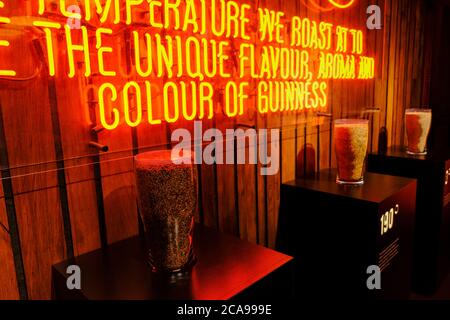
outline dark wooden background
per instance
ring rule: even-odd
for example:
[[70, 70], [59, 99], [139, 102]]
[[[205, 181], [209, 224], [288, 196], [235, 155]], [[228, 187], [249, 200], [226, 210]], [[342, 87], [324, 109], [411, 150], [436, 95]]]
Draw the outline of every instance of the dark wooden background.
[[[91, 125], [95, 125], [96, 103], [88, 88], [97, 81], [94, 76], [87, 80], [81, 76], [70, 80], [65, 77], [48, 78], [39, 58], [34, 55], [30, 46], [31, 36], [24, 34], [21, 28], [13, 32], [0, 27], [0, 39], [10, 39], [13, 50], [0, 50], [0, 61], [15, 65], [21, 81], [0, 79], [0, 162], [2, 177], [0, 188], [0, 299], [15, 298], [46, 299], [51, 298], [51, 265], [68, 257], [81, 254], [138, 233], [138, 224], [133, 171], [133, 155], [142, 151], [169, 146], [170, 132], [178, 127], [193, 125], [180, 122], [175, 125], [143, 126], [132, 129], [123, 126], [112, 132], [91, 133]], [[370, 150], [377, 150], [379, 128], [386, 125], [390, 144], [404, 143], [403, 113], [405, 108], [427, 105], [429, 93], [429, 51], [425, 45], [424, 12], [426, 0], [357, 0], [353, 8], [320, 13], [307, 8], [303, 1], [289, 1], [249, 0], [253, 7], [265, 7], [316, 20], [323, 20], [363, 30], [366, 36], [365, 54], [376, 58], [376, 79], [367, 81], [333, 81], [329, 83], [329, 104], [327, 112], [333, 117], [314, 117], [303, 114], [262, 116], [254, 112], [256, 102], [251, 104], [246, 115], [236, 119], [227, 119], [218, 112], [213, 120], [203, 121], [203, 127], [231, 128], [235, 127], [282, 128], [281, 155], [281, 169], [278, 175], [265, 177], [258, 174], [259, 165], [201, 165], [200, 209], [197, 218], [200, 222], [256, 243], [273, 247], [277, 228], [280, 183], [295, 178], [297, 154], [300, 159], [299, 174], [334, 166], [331, 126], [331, 119], [352, 116], [365, 116], [372, 122]], [[383, 25], [381, 30], [366, 30], [366, 7], [377, 3], [382, 9]], [[35, 1], [16, 0], [1, 10], [11, 16], [24, 15], [24, 8], [35, 13]], [[132, 68], [124, 58], [119, 61], [125, 77], [135, 79]], [[126, 57], [125, 33], [116, 36], [122, 57]], [[91, 140], [110, 147], [105, 154], [88, 144]], [[63, 60], [64, 38], [58, 37], [58, 51]], [[16, 18], [26, 24], [29, 19]]]

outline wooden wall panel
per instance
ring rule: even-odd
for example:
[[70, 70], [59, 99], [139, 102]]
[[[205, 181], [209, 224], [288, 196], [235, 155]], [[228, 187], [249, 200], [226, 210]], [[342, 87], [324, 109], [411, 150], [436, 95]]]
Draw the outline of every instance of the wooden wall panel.
[[237, 165], [238, 192], [239, 230], [240, 237], [254, 243], [257, 243], [257, 224], [256, 195], [254, 191], [254, 187], [256, 183], [256, 173], [255, 171], [256, 165], [246, 164]]
[[[221, 231], [233, 234], [239, 234], [239, 222], [237, 214], [238, 206], [236, 188], [237, 184], [236, 175], [236, 166], [232, 164], [216, 164], [217, 199], [217, 203], [219, 227]], [[226, 160], [226, 139], [233, 139], [233, 137], [225, 136], [226, 129], [230, 129], [235, 128], [235, 120], [226, 118], [224, 115], [216, 114], [216, 128], [222, 132], [224, 136], [223, 141], [218, 141], [217, 144], [221, 144], [223, 147], [222, 157]], [[216, 154], [219, 156], [221, 152], [216, 150]]]
[[[65, 177], [68, 202], [67, 204], [69, 213], [74, 251], [75, 256], [90, 251], [100, 247], [99, 223], [97, 210], [98, 206], [95, 187], [95, 175], [91, 155], [97, 151], [88, 144], [92, 139], [91, 129], [92, 125], [89, 113], [88, 91], [84, 90], [84, 80], [81, 76], [71, 80], [66, 77], [55, 77], [55, 84], [57, 95], [60, 129], [62, 152], [64, 156]], [[65, 44], [59, 36], [54, 38], [60, 51], [64, 48]], [[60, 71], [67, 74], [68, 70], [65, 64], [61, 64]]]
[[432, 22], [434, 18], [433, 14], [430, 13], [429, 3], [424, 1], [419, 1], [416, 7], [416, 19], [415, 40], [414, 38], [415, 45], [413, 58], [415, 62], [417, 58], [422, 63], [414, 63], [413, 78], [413, 83], [414, 89], [412, 94], [414, 105], [428, 106], [430, 102], [430, 97], [432, 70], [431, 72], [432, 64], [432, 58], [433, 50], [435, 50], [431, 44], [430, 34], [434, 33], [434, 26]]
[[[219, 226], [218, 208], [217, 179], [217, 168], [215, 164], [210, 165], [202, 163], [199, 167], [199, 181], [201, 191], [200, 195], [201, 199], [201, 219], [204, 224], [211, 227], [218, 228]], [[207, 121], [202, 121], [203, 126], [203, 130], [207, 130], [211, 128], [215, 127], [215, 119]]]
[[[399, 96], [401, 93], [403, 86], [402, 79], [403, 81], [403, 74], [400, 74], [400, 71], [404, 71], [404, 56], [402, 52], [405, 46], [405, 37], [398, 37], [396, 42], [395, 57], [395, 68], [393, 76], [393, 95], [392, 106], [389, 113], [390, 117], [390, 123], [392, 143], [395, 144], [400, 144], [400, 138], [398, 130], [402, 128], [398, 127], [397, 121], [401, 120], [403, 112], [402, 113], [403, 106], [401, 103], [401, 99]], [[405, 19], [400, 18], [404, 15], [405, 0], [399, 1], [397, 10], [398, 10], [396, 17], [397, 18], [396, 25], [396, 29], [399, 34], [403, 34], [405, 32], [404, 27]], [[400, 119], [396, 118], [398, 113], [401, 113]]]
[[397, 19], [398, 11], [398, 1], [392, 1], [387, 3], [389, 3], [391, 10], [391, 15], [393, 18], [389, 26], [391, 35], [391, 41], [389, 41], [389, 48], [387, 61], [388, 65], [388, 89], [387, 94], [386, 117], [386, 127], [389, 133], [391, 138], [391, 142], [396, 138], [392, 136], [393, 129], [393, 115], [395, 93], [395, 89], [396, 85], [395, 80], [396, 75], [395, 73], [397, 65], [396, 54], [398, 47], [399, 38], [395, 36], [397, 34], [399, 26], [399, 19]]
[[13, 255], [12, 251], [8, 224], [5, 203], [2, 185], [0, 183], [0, 300], [6, 300], [4, 299], [13, 300], [19, 298]]
[[389, 49], [391, 44], [389, 40], [391, 33], [390, 25], [391, 23], [391, 17], [390, 2], [383, 0], [384, 6], [380, 7], [384, 9], [384, 16], [382, 33], [379, 31], [374, 31], [377, 35], [377, 48], [382, 48], [382, 51], [376, 55], [376, 67], [375, 90], [375, 106], [381, 109], [381, 122], [382, 126], [386, 126], [386, 115], [387, 97], [389, 61]]
[[[268, 202], [267, 192], [269, 192], [268, 186], [267, 177], [258, 173], [257, 179], [257, 183], [255, 192], [257, 193], [258, 229], [258, 236], [259, 244], [267, 246], [269, 239]], [[258, 130], [267, 128], [267, 114], [263, 114], [258, 112], [255, 117], [256, 119], [255, 128]], [[256, 9], [260, 7], [262, 8], [266, 7], [269, 8], [271, 2], [272, 4], [276, 1], [260, 0], [256, 0]], [[257, 68], [260, 69], [260, 54], [258, 51], [255, 55], [255, 63]], [[257, 172], [260, 173], [264, 166], [258, 160]], [[254, 40], [256, 45], [260, 44], [260, 40], [258, 38]], [[273, 7], [270, 9], [274, 9]]]
[[[0, 182], [0, 222], [4, 227], [4, 228], [8, 229], [8, 221], [5, 204], [5, 196], [3, 190], [3, 186]], [[2, 180], [3, 178], [0, 175], [0, 177]], [[0, 180], [2, 183], [3, 181]]]
[[[254, 152], [257, 158], [259, 149], [258, 145], [260, 141], [258, 141], [259, 138], [256, 132], [255, 141], [253, 141], [249, 138], [245, 138], [245, 146], [243, 147], [239, 144], [237, 139], [234, 139], [236, 145], [235, 149], [236, 153], [236, 160], [239, 153], [244, 153], [246, 161], [245, 164], [238, 164], [235, 166], [237, 194], [237, 201], [239, 225], [239, 233], [240, 237], [256, 244], [258, 240], [258, 225], [257, 196], [254, 190], [257, 182], [257, 177], [259, 174], [257, 171], [257, 164], [250, 164], [250, 152]], [[255, 126], [256, 102], [256, 96], [252, 95], [249, 99], [248, 105], [250, 106], [248, 112], [242, 116], [237, 116], [237, 129], [246, 130], [254, 130]]]
[[[278, 174], [265, 176], [266, 190], [266, 210], [267, 214], [266, 219], [266, 242], [269, 247], [273, 248], [275, 245], [278, 220], [280, 193], [279, 194], [281, 179], [281, 175], [279, 171]], [[280, 129], [282, 121], [282, 115], [279, 113], [269, 113], [266, 115], [265, 124], [267, 129]], [[260, 6], [277, 11], [281, 10], [282, 1], [269, 1], [265, 0], [260, 2]], [[268, 153], [270, 153], [272, 149], [272, 144], [279, 144], [273, 149], [281, 151], [281, 141], [272, 140], [272, 136], [268, 134], [268, 143], [267, 145]]]
[[[116, 130], [112, 131], [104, 130], [98, 134], [98, 139], [100, 144], [108, 146], [110, 152], [100, 155], [100, 165], [104, 212], [106, 227], [107, 243], [112, 243], [132, 236], [138, 234], [138, 218], [133, 163], [134, 148], [139, 147], [133, 142], [136, 137], [143, 136], [137, 134], [136, 130], [129, 127], [122, 123]], [[133, 81], [129, 56], [130, 53], [125, 32], [118, 32], [115, 45], [122, 58], [118, 62], [119, 68], [124, 75], [118, 88], [122, 88], [126, 81]], [[129, 97], [130, 108], [135, 107], [135, 100], [132, 92]], [[119, 109], [123, 111], [123, 97], [115, 104]]]
[[[267, 200], [266, 196], [267, 192], [267, 181], [265, 177], [259, 174], [257, 176], [257, 183], [255, 192], [257, 197], [257, 206], [258, 228], [258, 244], [267, 246], [268, 242], [268, 231], [267, 208]], [[257, 168], [257, 173], [262, 169], [262, 165], [258, 163]]]
[[[58, 189], [46, 189], [50, 186], [56, 185], [56, 173], [42, 174], [30, 173], [34, 168], [27, 167], [10, 170], [12, 175], [30, 174], [19, 178], [12, 180], [13, 192], [22, 194], [15, 197], [16, 211], [19, 230], [29, 297], [33, 299], [50, 299], [51, 271], [51, 264], [66, 258], [64, 232], [62, 220]], [[51, 161], [55, 159], [51, 114], [48, 102], [46, 82], [35, 80], [25, 89], [1, 91], [2, 109], [10, 167], [29, 165], [37, 163]], [[54, 170], [56, 166], [53, 164], [47, 167]], [[30, 190], [43, 190], [34, 192]], [[42, 93], [37, 96], [36, 92]]]
[[306, 127], [306, 144], [304, 147], [306, 152], [305, 163], [305, 174], [309, 176], [314, 174], [317, 170], [317, 158], [318, 154], [317, 152], [318, 148], [317, 139], [317, 127], [313, 125]]
[[[35, 74], [29, 81], [19, 82], [0, 80], [0, 101], [16, 211], [29, 298], [50, 298], [50, 266], [66, 257], [72, 244], [75, 256], [97, 248], [106, 242], [111, 243], [138, 233], [138, 216], [134, 183], [133, 157], [136, 153], [154, 149], [170, 147], [170, 135], [175, 129], [187, 126], [192, 132], [192, 123], [163, 124], [155, 126], [142, 125], [133, 130], [123, 125], [113, 132], [104, 130], [94, 133], [90, 129], [98, 124], [98, 99], [89, 92], [89, 85], [98, 85], [101, 79], [95, 74], [87, 80], [83, 77], [47, 79], [46, 72], [37, 69], [45, 59], [27, 59], [14, 66], [23, 77]], [[371, 123], [371, 151], [377, 148], [379, 127], [387, 126], [390, 144], [404, 143], [403, 113], [405, 108], [426, 103], [427, 86], [424, 82], [430, 69], [423, 65], [429, 54], [424, 48], [424, 0], [360, 0], [350, 9], [319, 12], [305, 5], [309, 1], [290, 1], [248, 0], [255, 12], [258, 6], [286, 12], [287, 18], [296, 15], [318, 21], [323, 20], [364, 30], [366, 55], [375, 56], [376, 66], [375, 79], [362, 83], [357, 81], [335, 80], [328, 82], [328, 107], [318, 119], [300, 114], [261, 114], [255, 111], [257, 105], [256, 97], [252, 96], [246, 116], [233, 119], [226, 118], [223, 113], [223, 92], [215, 92], [215, 119], [202, 121], [203, 131], [215, 127], [223, 131], [233, 128], [281, 129], [280, 156], [280, 173], [273, 176], [260, 175], [261, 165], [200, 165], [200, 209], [197, 220], [205, 224], [254, 242], [271, 247], [275, 246], [280, 200], [280, 183], [295, 179], [297, 160], [299, 155], [302, 174], [336, 166], [331, 124], [333, 120], [345, 117], [367, 117]], [[0, 260], [7, 262], [0, 265], [0, 298], [17, 298], [18, 293], [9, 234], [4, 228], [0, 228]], [[120, 49], [116, 61], [120, 60], [119, 91], [124, 82], [138, 79], [131, 57], [128, 33], [118, 32], [112, 45]], [[33, 54], [28, 42], [18, 41], [20, 34], [16, 31], [6, 34], [12, 42], [13, 51], [0, 50], [0, 61], [16, 62], [13, 50]], [[365, 9], [371, 4], [379, 4], [384, 17], [382, 30], [367, 30]], [[60, 68], [59, 72], [67, 73], [67, 63], [60, 62], [65, 58], [63, 37], [55, 37]], [[23, 0], [19, 0], [18, 5], [5, 8], [12, 14], [25, 5], [28, 13], [36, 11], [36, 4]], [[0, 191], [0, 222], [7, 227], [4, 200]], [[89, 145], [90, 140], [110, 148], [104, 153]], [[76, 54], [77, 68], [83, 68], [82, 55]], [[161, 106], [161, 96], [152, 96], [154, 106]], [[149, 77], [151, 82], [161, 86], [162, 80]], [[377, 112], [368, 112], [365, 108], [380, 108]], [[317, 51], [310, 56], [317, 62]], [[52, 100], [52, 85], [57, 98]], [[67, 209], [64, 204], [64, 194], [67, 194]], [[59, 134], [55, 130], [55, 124], [60, 126]], [[95, 39], [90, 39], [90, 45], [95, 46]], [[64, 159], [58, 159], [58, 153], [62, 153]], [[324, 7], [329, 1], [320, 0]], [[0, 35], [4, 38], [4, 31], [0, 28]], [[58, 116], [56, 120], [53, 116], [56, 109]], [[131, 106], [136, 103], [131, 97]]]
[[318, 159], [320, 165], [319, 169], [322, 170], [331, 167], [331, 157], [332, 153], [331, 146], [331, 132], [330, 128], [331, 122], [328, 118], [324, 120], [324, 123], [320, 126], [319, 141], [319, 145], [318, 149], [320, 152]]
[[97, 207], [97, 202], [95, 186], [92, 180], [85, 182], [81, 182], [67, 185], [69, 200], [69, 208], [71, 215], [72, 232], [74, 247], [74, 252], [76, 256], [99, 248], [101, 244], [100, 242], [98, 218]]
[[0, 100], [0, 142], [1, 156], [0, 165], [2, 169], [0, 177], [1, 181], [0, 186], [0, 262], [0, 300], [5, 299], [17, 299], [20, 297], [18, 288], [18, 284], [13, 248], [13, 242], [11, 239], [11, 229], [9, 222], [12, 212], [8, 215], [6, 205], [6, 201], [10, 202], [10, 194], [6, 200], [3, 184], [5, 184], [10, 189], [11, 185], [9, 178], [9, 172], [7, 171], [8, 161], [6, 153], [7, 147], [4, 133], [2, 108]]
[[[267, 175], [266, 177], [267, 189], [266, 193], [267, 201], [267, 215], [268, 245], [269, 247], [274, 248], [275, 244], [278, 221], [278, 217], [280, 201], [281, 172], [282, 171], [278, 171], [278, 173], [273, 175]], [[268, 152], [272, 158], [272, 161], [275, 161], [275, 156], [271, 152], [281, 151], [281, 141], [276, 139], [272, 136], [268, 136], [268, 142], [267, 146]], [[280, 124], [281, 118], [278, 116], [273, 116], [268, 118], [267, 124], [268, 128], [280, 128]], [[281, 155], [279, 160], [281, 163]]]
[[[267, 246], [268, 242], [268, 233], [267, 204], [267, 177], [260, 174], [260, 173], [263, 168], [263, 166], [259, 160], [256, 168], [257, 172], [257, 183], [255, 187], [255, 191], [257, 198], [257, 206], [258, 228], [258, 239], [259, 244]], [[256, 119], [255, 128], [258, 130], [263, 129], [267, 127], [266, 122], [266, 115], [258, 112], [255, 117]]]
[[136, 192], [134, 182], [133, 164], [132, 159], [131, 152], [127, 152], [126, 159], [117, 161], [107, 162], [102, 162], [102, 183], [104, 200], [105, 217], [108, 243], [113, 243], [132, 236], [138, 234], [138, 221], [136, 197]]
[[282, 147], [281, 157], [280, 162], [281, 160], [282, 176], [282, 182], [287, 182], [295, 179], [296, 169], [296, 159], [297, 157], [295, 144], [296, 140], [295, 133], [296, 135], [295, 125], [291, 125], [293, 126], [288, 126], [283, 128], [282, 133], [282, 138], [281, 149]]
[[66, 258], [66, 246], [64, 236], [63, 224], [61, 215], [55, 213], [60, 213], [60, 205], [58, 189], [53, 188], [43, 191], [30, 192], [24, 195], [20, 195], [15, 197], [16, 208], [21, 240], [23, 258], [28, 290], [29, 299], [47, 299], [51, 298], [51, 265]]
[[[280, 156], [281, 181], [286, 182], [295, 179], [296, 150], [295, 149], [295, 128], [297, 124], [297, 113], [293, 112], [284, 112], [281, 116], [281, 137], [282, 142], [280, 144], [281, 151]], [[299, 1], [280, 1], [280, 10], [293, 16], [295, 15], [299, 15]], [[284, 31], [284, 37], [285, 41], [289, 41], [290, 30], [286, 28]], [[285, 19], [289, 19], [289, 17], [285, 17]]]

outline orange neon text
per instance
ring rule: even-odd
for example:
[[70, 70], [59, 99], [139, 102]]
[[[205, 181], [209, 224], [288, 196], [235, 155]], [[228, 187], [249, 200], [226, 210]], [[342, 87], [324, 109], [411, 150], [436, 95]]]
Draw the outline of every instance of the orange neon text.
[[[128, 25], [143, 22], [137, 17], [142, 14], [148, 17], [147, 25], [154, 28], [187, 31], [204, 35], [210, 30], [215, 37], [240, 38], [250, 41], [250, 36], [247, 32], [250, 21], [249, 12], [252, 7], [248, 4], [242, 4], [235, 1], [227, 0], [150, 0], [86, 0], [78, 1], [78, 5], [83, 8], [83, 15], [66, 11], [67, 5], [66, 0], [58, 0], [56, 4], [61, 15], [65, 17], [91, 21], [95, 12], [99, 15], [101, 24], [109, 21], [115, 24], [124, 22]], [[56, 1], [44, 0], [39, 0], [38, 14], [43, 15], [49, 10], [48, 6]]]
[[276, 112], [299, 111], [306, 109], [310, 109], [325, 108], [327, 105], [327, 86], [326, 82], [320, 82], [316, 81], [312, 82], [304, 82], [290, 81], [286, 82], [280, 81], [260, 81], [258, 85], [258, 111], [261, 113]]
[[[91, 100], [98, 101], [97, 118], [104, 128], [111, 131], [123, 124], [134, 128], [143, 124], [153, 125], [213, 118], [219, 109], [229, 118], [243, 116], [251, 104], [261, 113], [316, 111], [326, 109], [328, 102], [328, 86], [330, 80], [369, 80], [375, 78], [375, 58], [365, 56], [365, 33], [361, 30], [324, 21], [316, 21], [306, 17], [290, 16], [281, 11], [254, 7], [236, 0], [38, 0], [26, 13], [32, 12], [32, 26], [41, 30], [40, 44], [43, 48], [46, 71], [50, 77], [62, 76], [70, 78], [89, 77], [88, 84], [94, 88]], [[0, 77], [16, 77], [16, 69], [0, 60]], [[2, 0], [0, 4], [0, 25], [7, 29], [14, 19], [1, 14], [8, 1]], [[329, 0], [326, 6], [343, 9], [352, 5], [354, 0]], [[0, 51], [13, 51], [16, 43], [1, 34]], [[80, 19], [80, 26], [74, 29], [67, 23], [68, 19]], [[80, 8], [79, 13], [69, 12], [75, 2]]]
[[[192, 81], [188, 83], [183, 81], [176, 83], [169, 81], [164, 84], [162, 89], [148, 81], [139, 84], [133, 80], [125, 84], [121, 90], [110, 83], [105, 83], [100, 86], [98, 90], [99, 112], [100, 123], [105, 129], [112, 130], [117, 128], [120, 123], [125, 123], [131, 127], [135, 127], [143, 123], [152, 124], [158, 124], [164, 121], [170, 123], [176, 122], [180, 119], [190, 120], [207, 118], [212, 119], [214, 112], [214, 106], [213, 101], [214, 89], [212, 84], [207, 82], [201, 82], [199, 83]], [[162, 95], [163, 105], [162, 112], [154, 107], [154, 98], [160, 94]]]

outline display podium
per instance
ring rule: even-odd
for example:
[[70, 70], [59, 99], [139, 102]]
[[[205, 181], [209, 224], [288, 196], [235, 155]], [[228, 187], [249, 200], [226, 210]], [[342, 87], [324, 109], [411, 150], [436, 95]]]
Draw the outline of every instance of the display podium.
[[[246, 299], [292, 298], [292, 257], [280, 253], [236, 238], [197, 224], [194, 229], [194, 248], [197, 261], [189, 272], [174, 274], [159, 274], [152, 272], [147, 263], [147, 253], [144, 238], [137, 236], [115, 243], [106, 248], [97, 250], [63, 262], [53, 266], [53, 298], [60, 300], [210, 300]], [[71, 265], [78, 265], [81, 271], [81, 289], [69, 290], [66, 283], [70, 275], [66, 269]]]
[[431, 154], [424, 156], [415, 156], [409, 155], [399, 147], [392, 147], [384, 154], [369, 154], [368, 159], [368, 171], [418, 179], [417, 192], [417, 208], [415, 224], [413, 258], [414, 262], [413, 273], [413, 283], [414, 291], [421, 294], [433, 294], [439, 287], [450, 268], [450, 186], [449, 178], [450, 172], [450, 159], [436, 157]]
[[[411, 283], [411, 256], [413, 225], [415, 206], [416, 181], [412, 179], [369, 173], [365, 174], [365, 183], [360, 186], [337, 185], [336, 180], [336, 170], [325, 170], [310, 178], [304, 178], [282, 184], [281, 191], [281, 204], [277, 242], [277, 249], [295, 257], [296, 293], [298, 297], [310, 297], [340, 299], [345, 298], [402, 299], [409, 298]], [[381, 290], [373, 289], [376, 282], [369, 279], [375, 273], [368, 267], [376, 265], [380, 269]]]

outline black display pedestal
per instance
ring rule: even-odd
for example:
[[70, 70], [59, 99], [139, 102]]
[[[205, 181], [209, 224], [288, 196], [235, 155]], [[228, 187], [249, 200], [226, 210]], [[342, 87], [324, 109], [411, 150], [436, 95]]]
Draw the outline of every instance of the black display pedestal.
[[368, 158], [368, 171], [419, 179], [418, 180], [417, 191], [417, 208], [415, 224], [413, 257], [414, 261], [413, 274], [413, 283], [414, 291], [423, 294], [433, 294], [439, 287], [449, 269], [450, 263], [450, 186], [448, 179], [450, 171], [450, 159], [445, 159], [434, 157], [430, 154], [426, 156], [411, 156], [399, 147], [392, 147], [384, 154], [370, 154]]
[[[296, 265], [296, 295], [301, 297], [340, 298], [354, 298], [358, 299], [377, 298], [388, 299], [392, 298], [405, 299], [409, 297], [411, 284], [411, 255], [413, 222], [415, 207], [416, 181], [411, 179], [368, 173], [363, 186], [345, 186], [336, 184], [336, 172], [332, 170], [318, 172], [315, 177], [298, 180], [283, 184], [281, 188], [281, 206], [279, 222], [278, 249], [294, 256]], [[368, 274], [367, 267], [377, 264], [381, 270], [381, 290], [368, 290], [367, 280], [372, 273]]]
[[[194, 249], [198, 260], [189, 273], [170, 276], [165, 276], [153, 273], [146, 262], [145, 240], [138, 236], [113, 244], [104, 249], [91, 252], [53, 266], [53, 299], [123, 300], [222, 300], [238, 298], [248, 298], [293, 297], [291, 257], [272, 250], [243, 241], [235, 237], [223, 234], [196, 224], [194, 235]], [[66, 283], [68, 276], [66, 270], [69, 265], [78, 265], [81, 270], [81, 290], [68, 290]]]

